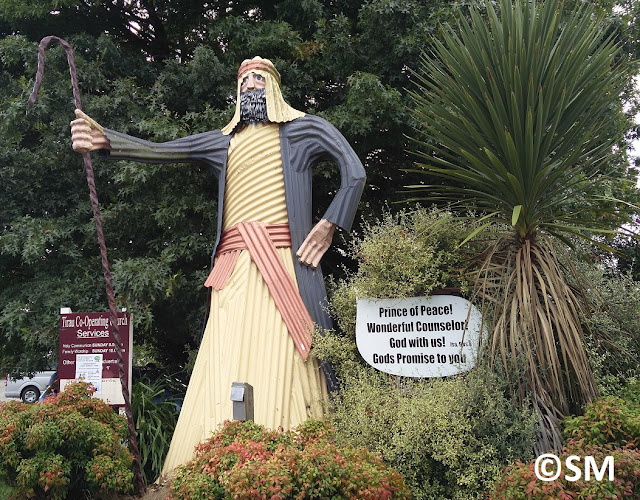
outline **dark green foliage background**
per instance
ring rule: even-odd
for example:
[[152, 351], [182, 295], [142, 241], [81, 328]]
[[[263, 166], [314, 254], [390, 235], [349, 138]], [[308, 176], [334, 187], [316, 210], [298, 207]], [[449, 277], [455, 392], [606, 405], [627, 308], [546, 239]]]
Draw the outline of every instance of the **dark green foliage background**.
[[[325, 116], [343, 131], [365, 164], [370, 179], [362, 204], [365, 213], [376, 213], [383, 200], [398, 200], [397, 188], [407, 183], [401, 170], [410, 166], [404, 134], [409, 120], [403, 87], [409, 83], [405, 64], [417, 57], [440, 21], [451, 14], [446, 1], [427, 4], [383, 2], [364, 3], [280, 2], [265, 10], [250, 2], [210, 4], [208, 14], [195, 2], [140, 2], [139, 7], [156, 13], [144, 21], [120, 2], [0, 2], [0, 123], [0, 371], [31, 371], [55, 360], [57, 349], [57, 314], [62, 305], [77, 311], [106, 309], [98, 250], [81, 158], [69, 148], [69, 122], [73, 117], [73, 102], [65, 56], [59, 47], [47, 51], [45, 82], [35, 108], [27, 114], [26, 101], [35, 76], [37, 41], [49, 33], [64, 37], [74, 45], [84, 109], [103, 125], [159, 142], [223, 126], [232, 117], [237, 66], [244, 59], [258, 54], [273, 59], [282, 75], [285, 98], [296, 108]], [[149, 166], [122, 162], [114, 163], [95, 158], [94, 166], [118, 303], [134, 314], [136, 342], [154, 346], [160, 363], [181, 368], [199, 340], [207, 295], [202, 285], [208, 271], [215, 232], [217, 187], [211, 173], [194, 165]], [[319, 167], [314, 183], [316, 214], [321, 215], [339, 184], [332, 164]], [[143, 29], [137, 36], [126, 27], [129, 13]], [[336, 267], [337, 251], [326, 258], [325, 271], [330, 274]]]
[[[137, 1], [132, 4], [118, 0], [0, 0], [0, 373], [33, 371], [57, 361], [58, 309], [65, 305], [76, 311], [107, 309], [99, 257], [81, 158], [70, 149], [68, 124], [73, 118], [73, 101], [65, 56], [59, 47], [47, 51], [45, 82], [35, 107], [27, 114], [26, 102], [35, 76], [37, 43], [43, 36], [55, 34], [68, 40], [74, 47], [85, 111], [105, 126], [159, 142], [223, 126], [233, 114], [236, 69], [243, 59], [257, 55], [272, 59], [281, 73], [285, 98], [296, 108], [327, 118], [343, 132], [365, 165], [368, 178], [360, 209], [365, 221], [376, 217], [385, 205], [407, 198], [400, 191], [404, 185], [430, 181], [427, 177], [413, 178], [402, 170], [413, 166], [407, 135], [413, 127], [406, 88], [412, 88], [411, 72], [421, 51], [428, 51], [442, 24], [452, 21], [455, 10], [478, 2], [369, 0], [355, 2], [319, 0], [256, 2]], [[183, 368], [199, 342], [206, 299], [204, 286], [215, 236], [217, 186], [210, 172], [193, 165], [148, 166], [123, 162], [109, 162], [93, 157], [118, 305], [133, 313], [136, 341], [155, 351], [157, 360], [171, 370]], [[616, 18], [626, 53], [636, 54], [638, 45], [637, 5], [613, 15], [613, 2], [600, 0], [601, 8]], [[314, 207], [319, 218], [340, 183], [333, 165], [318, 167], [314, 181]], [[341, 252], [348, 245], [338, 237], [323, 264], [326, 274], [340, 277]], [[611, 171], [624, 172], [626, 159], [623, 153]]]

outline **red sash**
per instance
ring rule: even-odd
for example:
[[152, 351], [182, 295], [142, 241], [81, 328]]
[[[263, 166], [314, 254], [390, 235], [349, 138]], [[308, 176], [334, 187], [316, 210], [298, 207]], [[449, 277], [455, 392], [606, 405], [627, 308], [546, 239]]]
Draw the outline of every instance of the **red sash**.
[[277, 253], [277, 248], [288, 248], [292, 246], [288, 223], [268, 225], [257, 221], [241, 222], [226, 230], [222, 235], [216, 254], [215, 264], [204, 285], [219, 290], [223, 289], [231, 275], [241, 251], [248, 250], [251, 260], [255, 263], [263, 278], [300, 355], [306, 361], [311, 344], [311, 333], [313, 329], [313, 322], [303, 302], [297, 287]]

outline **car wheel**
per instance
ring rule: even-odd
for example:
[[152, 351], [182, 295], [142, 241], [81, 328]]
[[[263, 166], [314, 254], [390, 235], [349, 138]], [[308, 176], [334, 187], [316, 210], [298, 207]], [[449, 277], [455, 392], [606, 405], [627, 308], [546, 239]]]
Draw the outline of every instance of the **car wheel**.
[[40, 392], [37, 387], [29, 386], [23, 390], [21, 394], [21, 398], [24, 403], [32, 404], [39, 400]]

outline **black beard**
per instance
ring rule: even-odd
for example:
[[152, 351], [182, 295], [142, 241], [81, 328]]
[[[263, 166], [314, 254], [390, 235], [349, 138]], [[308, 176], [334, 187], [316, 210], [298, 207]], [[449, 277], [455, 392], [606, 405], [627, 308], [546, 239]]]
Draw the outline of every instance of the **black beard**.
[[247, 91], [241, 93], [240, 98], [240, 124], [254, 124], [268, 121], [266, 105], [266, 89], [256, 89]]

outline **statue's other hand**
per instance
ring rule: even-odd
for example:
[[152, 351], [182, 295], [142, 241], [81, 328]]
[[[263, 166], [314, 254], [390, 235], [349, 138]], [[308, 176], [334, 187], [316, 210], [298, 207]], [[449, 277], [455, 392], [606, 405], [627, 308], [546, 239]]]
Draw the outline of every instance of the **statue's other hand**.
[[75, 111], [76, 119], [71, 122], [72, 147], [76, 151], [82, 153], [99, 149], [110, 149], [110, 144], [108, 139], [104, 133], [103, 127], [90, 117], [77, 108]]
[[310, 232], [296, 253], [296, 255], [301, 263], [308, 265], [315, 269], [318, 266], [321, 259], [331, 244], [336, 225], [323, 218]]

